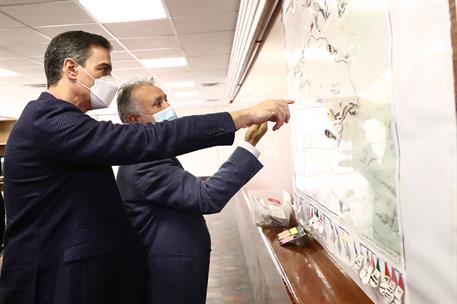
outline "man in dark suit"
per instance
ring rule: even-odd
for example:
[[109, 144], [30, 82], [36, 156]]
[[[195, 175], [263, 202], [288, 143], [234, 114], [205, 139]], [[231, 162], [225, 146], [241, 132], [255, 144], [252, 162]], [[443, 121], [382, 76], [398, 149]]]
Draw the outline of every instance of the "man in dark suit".
[[[147, 253], [148, 271], [148, 283], [146, 287], [147, 298], [146, 303], [177, 304], [205, 304], [206, 296], [211, 245], [210, 237], [203, 214], [219, 213], [232, 196], [252, 177], [263, 167], [257, 159], [259, 153], [254, 146], [267, 130], [266, 123], [260, 126], [255, 125], [248, 129], [243, 146], [236, 148], [230, 157], [214, 175], [203, 181], [185, 170], [176, 158], [147, 162], [120, 167], [117, 176], [117, 184], [131, 221], [141, 237]], [[169, 104], [163, 91], [151, 81], [136, 81], [122, 86], [117, 99], [119, 115], [123, 123], [154, 123], [177, 118], [173, 108]]]
[[7, 218], [4, 257], [0, 278], [0, 304], [64, 303], [105, 304], [143, 303], [146, 274], [146, 262], [142, 243], [127, 216], [110, 166], [156, 160], [211, 146], [232, 144], [235, 131], [239, 128], [269, 120], [275, 120], [278, 128], [289, 119], [288, 101], [266, 101], [256, 106], [237, 112], [191, 117], [153, 125], [116, 125], [109, 122], [99, 122], [84, 113], [89, 110], [108, 106], [117, 89], [111, 76], [110, 44], [104, 37], [80, 31], [59, 34], [50, 43], [46, 51], [44, 64], [49, 89], [36, 100], [28, 103], [9, 136], [4, 162], [5, 178], [4, 190]]

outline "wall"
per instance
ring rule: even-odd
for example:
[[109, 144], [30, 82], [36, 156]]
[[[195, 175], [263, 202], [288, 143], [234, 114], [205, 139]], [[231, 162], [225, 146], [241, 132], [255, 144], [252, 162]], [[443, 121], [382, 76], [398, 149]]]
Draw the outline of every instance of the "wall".
[[456, 112], [453, 83], [452, 54], [450, 35], [449, 10], [447, 1], [417, 1], [413, 4], [407, 1], [391, 1], [391, 15], [393, 32], [394, 108], [397, 119], [397, 128], [400, 145], [400, 157], [399, 188], [404, 237], [405, 256], [407, 276], [407, 294], [411, 303], [456, 303], [457, 299], [457, 152]]
[[[220, 151], [226, 149], [230, 152], [233, 150], [233, 147], [213, 147], [178, 156], [178, 158], [186, 170], [197, 176], [210, 176], [214, 174], [220, 166], [225, 160], [220, 154]], [[177, 107], [175, 109], [179, 117], [193, 115], [212, 113], [216, 112], [218, 110], [214, 107]], [[222, 108], [220, 111], [224, 111]]]
[[[177, 112], [179, 116], [191, 115], [225, 111], [234, 111], [254, 105], [266, 99], [282, 99], [287, 98], [287, 83], [285, 62], [283, 25], [278, 15], [274, 20], [266, 41], [263, 45], [260, 52], [233, 103], [225, 106], [209, 107], [177, 108]], [[260, 160], [265, 167], [245, 186], [245, 189], [272, 188], [279, 188], [284, 189], [292, 193], [292, 168], [290, 143], [291, 145], [291, 130], [288, 124], [277, 131], [272, 131], [273, 124], [269, 123], [269, 132], [261, 140], [257, 146], [261, 153]], [[229, 157], [237, 144], [244, 140], [245, 130], [239, 130], [236, 134], [234, 146], [226, 147], [215, 147], [187, 154], [179, 157], [185, 169], [197, 176], [208, 176], [214, 174], [222, 163]]]
[[37, 99], [40, 93], [46, 89], [39, 88], [32, 88], [21, 86], [11, 84], [5, 81], [0, 81], [0, 116], [15, 117], [19, 117], [23, 109], [29, 101]]
[[[263, 46], [255, 62], [232, 105], [226, 108], [229, 110], [235, 110], [253, 105], [265, 99], [283, 99], [287, 98], [287, 84], [284, 48], [284, 41], [283, 26], [279, 14], [273, 21], [272, 27]], [[264, 188], [279, 188], [284, 189], [292, 193], [292, 173], [291, 150], [291, 129], [289, 125], [285, 125], [280, 129], [274, 132], [271, 129], [274, 125], [269, 123], [269, 130], [265, 136], [261, 140], [257, 146], [262, 153], [260, 159], [265, 167], [246, 185], [245, 189]], [[236, 143], [243, 140], [244, 133], [241, 129], [236, 136]]]
[[[365, 35], [365, 42], [372, 38], [378, 38], [370, 46], [382, 49], [381, 43], [392, 42], [391, 54], [393, 113], [398, 139], [399, 158], [397, 183], [400, 221], [404, 248], [406, 279], [406, 296], [405, 303], [457, 303], [457, 142], [456, 119], [449, 8], [447, 1], [360, 0], [347, 3], [369, 6], [373, 9], [376, 5], [388, 6], [389, 35], [386, 39], [379, 35]], [[336, 73], [334, 69], [327, 69], [321, 63], [317, 81], [328, 78]], [[376, 25], [373, 20], [368, 19], [349, 28], [359, 34], [361, 29]], [[339, 37], [344, 36], [345, 27], [335, 29], [334, 35]], [[291, 34], [292, 39], [300, 46], [307, 39], [299, 39]], [[370, 79], [369, 68], [363, 70], [362, 78]], [[372, 58], [368, 63], [384, 59], [379, 57]], [[294, 26], [297, 32], [306, 27]], [[356, 278], [358, 284], [365, 288], [360, 281]], [[299, 3], [292, 0], [285, 3]], [[329, 1], [334, 5], [338, 1]], [[309, 1], [315, 4], [319, 1]], [[363, 209], [367, 210], [366, 204]]]
[[[457, 141], [455, 100], [453, 83], [452, 58], [448, 1], [389, 1], [389, 9], [392, 27], [392, 54], [394, 114], [397, 127], [400, 155], [398, 188], [403, 230], [407, 291], [406, 303], [457, 303]], [[283, 98], [287, 96], [286, 70], [284, 62], [282, 25], [278, 17], [257, 59], [234, 103], [228, 109], [235, 109], [253, 104], [265, 98]], [[263, 153], [261, 159], [266, 167], [248, 184], [247, 188], [280, 187], [291, 190], [292, 186], [291, 145], [291, 130], [286, 126], [275, 134], [269, 133], [259, 146]], [[237, 141], [242, 140], [241, 132], [237, 133]]]

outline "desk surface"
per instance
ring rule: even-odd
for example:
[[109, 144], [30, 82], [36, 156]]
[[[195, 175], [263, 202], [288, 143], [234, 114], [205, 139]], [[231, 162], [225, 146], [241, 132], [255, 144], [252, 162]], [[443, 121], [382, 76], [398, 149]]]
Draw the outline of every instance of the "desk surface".
[[352, 279], [336, 266], [330, 258], [325, 250], [317, 241], [312, 238], [307, 239], [304, 247], [289, 245], [283, 247], [279, 245], [276, 235], [284, 230], [283, 228], [263, 228], [263, 233], [269, 242], [269, 245], [278, 263], [277, 264], [292, 301], [294, 304], [315, 303], [343, 303], [348, 304], [352, 303], [356, 304], [373, 303], [369, 298], [357, 285]]

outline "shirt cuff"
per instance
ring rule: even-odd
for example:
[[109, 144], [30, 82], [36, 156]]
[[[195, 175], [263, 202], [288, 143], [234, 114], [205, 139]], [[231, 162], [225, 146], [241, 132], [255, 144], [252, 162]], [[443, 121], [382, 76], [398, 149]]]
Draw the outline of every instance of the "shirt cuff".
[[260, 154], [260, 151], [251, 144], [245, 141], [244, 141], [239, 144], [239, 147], [243, 148], [252, 154], [257, 158], [259, 158]]

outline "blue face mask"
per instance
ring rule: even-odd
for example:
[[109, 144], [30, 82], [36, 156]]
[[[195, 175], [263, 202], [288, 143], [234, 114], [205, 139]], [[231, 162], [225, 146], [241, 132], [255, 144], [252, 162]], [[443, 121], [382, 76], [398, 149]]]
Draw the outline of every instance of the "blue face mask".
[[178, 118], [176, 113], [174, 109], [170, 106], [163, 110], [156, 113], [153, 116], [156, 122], [161, 122], [167, 120], [172, 120]]

